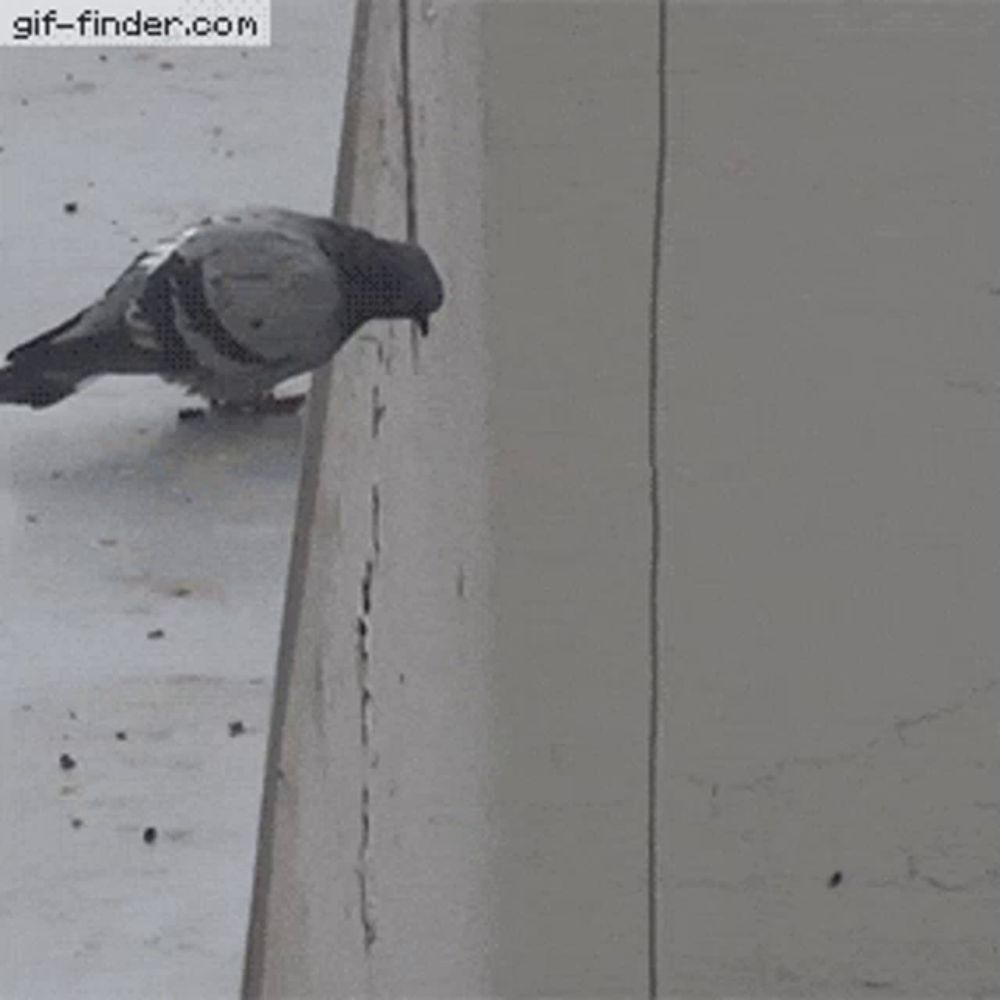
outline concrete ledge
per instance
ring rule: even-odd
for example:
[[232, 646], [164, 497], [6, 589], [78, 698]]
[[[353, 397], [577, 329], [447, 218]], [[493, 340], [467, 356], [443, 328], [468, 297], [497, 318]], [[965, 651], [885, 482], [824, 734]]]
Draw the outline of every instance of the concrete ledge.
[[361, 4], [363, 47], [356, 53], [350, 181], [340, 178], [352, 219], [387, 232], [415, 234], [443, 265], [450, 298], [427, 342], [417, 342], [403, 325], [372, 329], [339, 358], [314, 408], [275, 718], [246, 989], [251, 997], [641, 995], [646, 984], [646, 719], [648, 712], [646, 366], [657, 81], [655, 4]]

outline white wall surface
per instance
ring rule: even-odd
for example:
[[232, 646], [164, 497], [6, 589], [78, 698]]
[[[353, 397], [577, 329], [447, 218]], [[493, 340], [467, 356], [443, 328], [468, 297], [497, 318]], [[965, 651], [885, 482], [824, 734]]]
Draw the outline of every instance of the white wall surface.
[[[952, 2], [737, 2], [671, 3], [668, 69], [669, 175], [659, 338], [657, 475], [662, 486], [660, 708], [655, 965], [661, 996], [999, 996], [998, 671], [998, 282], [996, 5]], [[289, 608], [247, 993], [251, 996], [641, 996], [649, 991], [647, 833], [649, 523], [646, 342], [656, 128], [656, 17], [653, 3], [412, 5], [409, 14], [414, 156], [406, 162], [396, 5], [378, 6], [379, 61], [366, 67], [361, 159], [387, 172], [364, 172], [358, 211], [404, 230], [409, 171], [419, 233], [442, 261], [452, 297], [419, 353], [400, 327], [344, 356], [315, 415], [312, 491], [301, 526], [303, 582]]]
[[[0, 969], [3, 1000], [61, 1000], [65, 997], [194, 1000], [236, 995], [245, 932], [267, 717], [299, 463], [300, 419], [177, 425], [180, 392], [151, 379], [97, 381], [77, 397], [45, 412], [0, 409]], [[275, 0], [272, 49], [5, 49], [0, 64], [0, 261], [0, 348], [5, 349], [66, 317], [99, 294], [146, 242], [217, 209], [255, 202], [329, 212], [352, 15], [350, 4]], [[147, 825], [160, 831], [153, 847], [140, 839]], [[62, 752], [78, 761], [72, 772], [58, 767]], [[231, 738], [228, 723], [242, 720], [246, 734]]]
[[664, 271], [662, 469], [669, 536], [664, 581], [666, 694], [661, 828], [665, 846], [661, 955], [666, 984], [679, 996], [1000, 996], [1000, 537], [995, 520], [1000, 484], [1000, 210], [996, 187], [1000, 150], [1000, 68], [995, 49], [1000, 10], [994, 3], [678, 3], [671, 15], [669, 249]]

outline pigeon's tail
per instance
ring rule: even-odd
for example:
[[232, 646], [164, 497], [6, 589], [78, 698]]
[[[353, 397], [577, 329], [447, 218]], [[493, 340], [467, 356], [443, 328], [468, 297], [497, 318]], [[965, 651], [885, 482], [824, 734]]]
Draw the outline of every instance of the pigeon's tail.
[[21, 363], [14, 363], [0, 369], [0, 403], [19, 404], [38, 409], [51, 406], [75, 392], [78, 382], [61, 373], [47, 373], [32, 365]]
[[73, 394], [83, 382], [103, 374], [144, 374], [157, 372], [159, 352], [142, 350], [132, 342], [125, 324], [115, 318], [110, 321], [91, 310], [85, 310], [56, 327], [14, 348], [6, 357], [7, 365], [0, 369], [0, 403], [22, 404], [35, 408], [48, 407]]
[[90, 373], [79, 365], [72, 363], [72, 358], [65, 356], [68, 352], [60, 348], [60, 338], [76, 327], [83, 315], [82, 311], [68, 320], [11, 350], [6, 359], [8, 364], [0, 370], [0, 403], [27, 405], [35, 409], [49, 407], [72, 394], [83, 379]]

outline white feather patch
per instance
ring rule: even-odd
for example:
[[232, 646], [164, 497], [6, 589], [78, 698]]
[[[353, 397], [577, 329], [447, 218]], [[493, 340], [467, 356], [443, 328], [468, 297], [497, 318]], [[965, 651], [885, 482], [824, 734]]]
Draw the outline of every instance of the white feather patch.
[[178, 234], [158, 241], [155, 246], [140, 257], [137, 262], [137, 266], [148, 274], [152, 273], [175, 251], [202, 228], [204, 224], [199, 224], [187, 228]]

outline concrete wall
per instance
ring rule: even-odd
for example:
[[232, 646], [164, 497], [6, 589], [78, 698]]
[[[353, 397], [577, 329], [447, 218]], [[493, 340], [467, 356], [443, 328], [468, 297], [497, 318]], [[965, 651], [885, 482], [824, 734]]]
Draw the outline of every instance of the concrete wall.
[[[358, 160], [349, 189], [352, 217], [392, 234], [412, 227], [442, 265], [450, 296], [427, 341], [415, 341], [404, 324], [377, 328], [338, 358], [324, 396], [315, 405], [281, 676], [247, 982], [248, 996], [457, 996], [570, 994], [635, 995], [645, 984], [645, 779], [646, 611], [647, 478], [643, 447], [655, 120], [655, 9], [654, 5], [468, 4], [412, 5], [402, 47], [398, 4], [359, 7], [368, 25], [353, 98]], [[400, 48], [410, 51], [407, 92]], [[608, 53], [595, 77], [593, 51]], [[406, 101], [413, 140], [406, 148]], [[595, 156], [586, 136], [602, 140]]]
[[667, 207], [658, 287], [652, 279], [659, 143], [659, 9], [651, 2], [361, 5], [367, 29], [352, 115], [356, 170], [341, 169], [341, 209], [384, 230], [416, 234], [442, 262], [451, 296], [426, 343], [403, 327], [377, 328], [343, 354], [314, 406], [279, 682], [247, 981], [247, 996], [641, 996], [699, 996], [998, 995], [997, 711], [998, 469], [997, 211], [992, 172], [1000, 144], [995, 105], [1000, 73], [986, 38], [1000, 16], [993, 6], [949, 3], [677, 3], [669, 9]]
[[664, 271], [662, 469], [668, 530], [663, 600], [668, 647], [661, 828], [666, 850], [661, 956], [668, 986], [679, 996], [1000, 996], [1000, 740], [1000, 539], [995, 516], [1000, 487], [1000, 300], [995, 295], [1000, 256], [996, 167], [1000, 159], [1000, 68], [994, 47], [1000, 12], [994, 3], [680, 3], [671, 10], [669, 247]]

